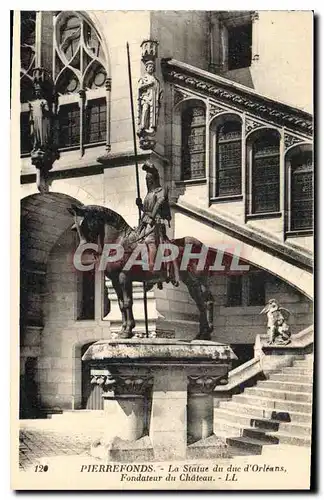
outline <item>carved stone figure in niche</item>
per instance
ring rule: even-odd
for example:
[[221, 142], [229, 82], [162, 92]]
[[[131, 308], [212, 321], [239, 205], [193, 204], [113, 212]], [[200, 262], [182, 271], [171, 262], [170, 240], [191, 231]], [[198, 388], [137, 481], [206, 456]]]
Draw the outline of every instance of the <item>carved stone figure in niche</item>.
[[41, 89], [36, 87], [35, 90], [36, 99], [32, 103], [30, 106], [30, 117], [31, 133], [33, 141], [33, 151], [35, 152], [39, 150], [45, 151], [51, 141], [51, 119], [52, 111], [49, 106], [48, 102], [42, 95]]
[[48, 192], [48, 173], [51, 169], [54, 161], [58, 158], [57, 143], [57, 97], [53, 91], [53, 84], [43, 68], [38, 68], [34, 70], [33, 77], [34, 92], [35, 98], [30, 103], [30, 129], [33, 146], [31, 153], [31, 159], [32, 163], [36, 168], [36, 183], [38, 188], [41, 193]]
[[266, 313], [268, 322], [267, 324], [268, 334], [268, 338], [269, 344], [284, 345], [288, 345], [291, 341], [291, 335], [290, 328], [287, 322], [290, 315], [290, 312], [286, 309], [280, 306], [275, 299], [271, 299], [265, 307], [260, 313], [261, 314]]
[[138, 95], [138, 134], [141, 138], [142, 135], [154, 135], [156, 131], [160, 106], [161, 104], [162, 92], [160, 89], [160, 81], [154, 76], [155, 68], [155, 63], [151, 59], [145, 62], [146, 75], [139, 80]]

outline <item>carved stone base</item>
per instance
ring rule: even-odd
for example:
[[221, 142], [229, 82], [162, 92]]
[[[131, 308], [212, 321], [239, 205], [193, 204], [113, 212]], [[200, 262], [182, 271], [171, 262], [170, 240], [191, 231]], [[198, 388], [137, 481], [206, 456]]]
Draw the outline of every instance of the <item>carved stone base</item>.
[[[164, 338], [146, 339], [131, 338], [133, 339], [100, 341], [91, 345], [82, 358], [90, 363], [92, 378], [104, 387], [104, 409], [107, 416], [107, 427], [105, 437], [92, 445], [92, 452], [95, 456], [111, 460], [130, 460], [131, 446], [139, 446], [144, 454], [152, 452], [154, 460], [183, 460], [187, 457], [188, 444], [208, 438], [213, 432], [213, 399], [212, 392], [217, 382], [226, 379], [232, 360], [237, 358], [228, 346], [206, 341], [196, 341], [190, 342]], [[119, 440], [118, 451], [113, 452], [115, 440]], [[138, 460], [143, 460], [142, 455], [138, 452]]]

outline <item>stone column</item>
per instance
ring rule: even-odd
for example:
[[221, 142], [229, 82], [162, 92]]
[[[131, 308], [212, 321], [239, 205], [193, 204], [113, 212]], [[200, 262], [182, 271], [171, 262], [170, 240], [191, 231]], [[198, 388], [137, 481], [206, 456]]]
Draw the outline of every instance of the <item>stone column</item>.
[[114, 428], [114, 436], [129, 441], [135, 441], [143, 437], [147, 415], [147, 397], [150, 386], [153, 382], [153, 379], [147, 376], [135, 375], [124, 375], [113, 373], [107, 369], [91, 369], [91, 383], [96, 383], [103, 386], [104, 410], [106, 414], [111, 416], [112, 421], [110, 423]]
[[219, 377], [204, 375], [202, 376], [189, 376], [187, 417], [188, 421], [188, 439], [194, 442], [208, 437], [213, 434], [214, 407], [213, 392]]

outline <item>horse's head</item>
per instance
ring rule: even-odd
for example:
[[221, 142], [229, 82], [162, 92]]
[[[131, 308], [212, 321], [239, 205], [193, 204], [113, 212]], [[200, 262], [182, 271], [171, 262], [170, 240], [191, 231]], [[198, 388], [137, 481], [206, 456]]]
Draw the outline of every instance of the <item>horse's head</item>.
[[94, 205], [81, 205], [71, 204], [71, 207], [67, 209], [74, 218], [74, 224], [72, 228], [77, 231], [80, 240], [80, 244], [89, 243], [99, 243], [102, 245], [104, 242], [104, 234], [108, 235], [108, 240], [114, 241], [118, 235], [129, 228], [128, 224], [125, 221], [119, 214], [106, 207]]
[[101, 207], [71, 204], [71, 206], [68, 210], [70, 214], [74, 216], [74, 225], [72, 226], [72, 230], [76, 230], [78, 234], [80, 240], [80, 244], [87, 243], [97, 243], [98, 237], [102, 232], [104, 224], [103, 213], [100, 209]]

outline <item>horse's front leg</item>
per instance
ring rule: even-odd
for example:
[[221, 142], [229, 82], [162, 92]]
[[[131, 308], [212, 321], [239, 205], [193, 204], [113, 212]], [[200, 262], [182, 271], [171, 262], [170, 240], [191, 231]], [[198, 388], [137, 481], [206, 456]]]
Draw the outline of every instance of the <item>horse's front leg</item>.
[[122, 272], [119, 275], [119, 283], [121, 287], [123, 298], [123, 304], [125, 312], [126, 318], [126, 325], [124, 329], [125, 337], [130, 339], [132, 336], [132, 332], [135, 326], [135, 322], [132, 309], [133, 303], [133, 297], [132, 282], [130, 278], [128, 277], [126, 273]]
[[125, 333], [127, 324], [127, 321], [126, 310], [124, 306], [123, 293], [123, 291], [119, 281], [119, 276], [114, 274], [110, 276], [110, 278], [112, 282], [113, 287], [116, 293], [118, 299], [118, 303], [120, 310], [122, 318], [122, 325], [119, 337], [121, 338], [126, 337]]

